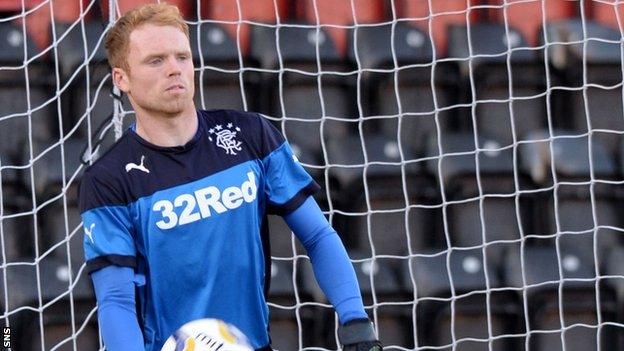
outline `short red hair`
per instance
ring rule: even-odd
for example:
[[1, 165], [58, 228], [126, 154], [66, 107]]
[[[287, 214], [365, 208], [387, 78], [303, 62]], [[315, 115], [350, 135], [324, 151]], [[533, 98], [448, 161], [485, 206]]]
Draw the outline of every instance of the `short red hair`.
[[147, 24], [152, 24], [162, 26], [171, 26], [179, 28], [189, 39], [189, 29], [177, 7], [164, 3], [149, 4], [138, 7], [128, 12], [121, 17], [109, 31], [106, 36], [105, 48], [107, 53], [108, 61], [112, 68], [118, 67], [128, 71], [129, 68], [126, 59], [129, 44], [130, 36], [133, 30], [142, 25]]

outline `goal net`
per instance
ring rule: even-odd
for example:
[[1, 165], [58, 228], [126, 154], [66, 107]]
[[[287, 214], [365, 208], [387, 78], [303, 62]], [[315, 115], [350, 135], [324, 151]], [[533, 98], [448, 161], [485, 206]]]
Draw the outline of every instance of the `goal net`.
[[[343, 240], [355, 268], [365, 305], [387, 350], [624, 350], [624, 259], [622, 205], [624, 196], [622, 138], [624, 127], [622, 80], [624, 1], [605, 0], [169, 0], [178, 6], [189, 24], [196, 74], [196, 106], [203, 109], [228, 108], [260, 112], [275, 124], [290, 142], [302, 164], [324, 189], [315, 197]], [[120, 15], [147, 0], [0, 0], [0, 305], [3, 347], [18, 350], [104, 350], [97, 323], [97, 308], [81, 245], [87, 231], [79, 216], [76, 193], [84, 169], [105, 152], [135, 119], [128, 99], [113, 87], [103, 47], [105, 33]], [[315, 281], [308, 256], [280, 217], [269, 217], [272, 281], [268, 296], [273, 346], [279, 350], [337, 350], [337, 316]]]

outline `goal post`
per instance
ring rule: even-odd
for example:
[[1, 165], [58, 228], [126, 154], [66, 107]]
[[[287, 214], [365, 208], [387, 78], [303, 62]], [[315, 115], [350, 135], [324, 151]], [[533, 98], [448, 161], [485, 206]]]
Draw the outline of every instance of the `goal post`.
[[[274, 124], [287, 138], [303, 166], [323, 188], [315, 197], [345, 245], [354, 266], [366, 309], [386, 350], [624, 350], [624, 224], [619, 212], [624, 199], [623, 31], [624, 2], [612, 0], [168, 0], [179, 7], [188, 24], [196, 74], [195, 103], [199, 109], [228, 108], [259, 112]], [[77, 189], [84, 170], [107, 150], [135, 119], [129, 100], [113, 87], [103, 45], [106, 32], [119, 16], [135, 6], [155, 0], [0, 0], [0, 303], [3, 347], [19, 350], [104, 350], [97, 323], [97, 307], [82, 248], [85, 232], [78, 210]], [[269, 216], [272, 279], [268, 297], [273, 347], [279, 350], [338, 350], [337, 316], [316, 282], [306, 251], [279, 217]]]

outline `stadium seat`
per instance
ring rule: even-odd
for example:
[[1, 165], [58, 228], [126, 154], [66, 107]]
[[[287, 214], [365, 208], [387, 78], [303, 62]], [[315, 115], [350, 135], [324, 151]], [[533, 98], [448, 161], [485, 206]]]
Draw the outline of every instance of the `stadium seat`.
[[[549, 132], [537, 132], [531, 135], [529, 139], [534, 141], [518, 146], [519, 166], [525, 173], [530, 174], [537, 194], [536, 211], [540, 214], [538, 235], [548, 235], [559, 234], [557, 238], [539, 239], [542, 241], [559, 242], [562, 247], [574, 247], [582, 251], [586, 258], [597, 261], [600, 266], [604, 265], [606, 249], [622, 243], [620, 232], [609, 227], [622, 227], [621, 217], [618, 208], [622, 192], [621, 186], [607, 182], [619, 179], [619, 173], [614, 160], [598, 140], [594, 140], [588, 149], [588, 137], [575, 135], [575, 132], [567, 130], [555, 130], [551, 140]], [[598, 249], [598, 257], [594, 257], [594, 240]], [[604, 181], [590, 184], [591, 179]]]
[[[278, 257], [293, 257], [297, 254], [303, 253], [303, 251], [298, 251], [301, 247], [298, 241], [294, 236], [288, 226], [280, 216], [270, 215], [268, 218], [268, 223], [270, 236], [271, 256]], [[292, 248], [293, 240], [295, 241], [296, 249]]]
[[[243, 110], [247, 101], [247, 110], [257, 110], [256, 94], [257, 88], [257, 79], [253, 79], [254, 72], [246, 72], [241, 75], [239, 71], [240, 69], [238, 49], [234, 40], [228, 33], [221, 24], [209, 23], [204, 23], [190, 26], [190, 41], [196, 67], [201, 71], [195, 75], [196, 80], [195, 93], [195, 103], [198, 108], [210, 109], [223, 108]], [[243, 79], [244, 94], [241, 90], [240, 79]], [[201, 45], [201, 53], [198, 46], [198, 40]], [[201, 34], [199, 40], [197, 38], [197, 34]]]
[[[32, 42], [36, 48], [43, 50], [50, 44], [50, 9], [49, 5], [52, 1], [42, 4], [45, 0], [34, 0], [30, 1], [25, 1], [24, 5], [29, 13], [24, 17], [17, 19], [13, 22], [19, 29], [22, 33], [22, 23], [26, 21], [27, 40]], [[16, 1], [6, 0], [5, 4], [7, 5], [6, 11], [13, 12], [13, 14], [21, 14], [22, 8], [21, 0]], [[42, 5], [35, 10], [33, 9], [40, 5]]]
[[[538, 0], [493, 0], [491, 4], [500, 6], [495, 12], [492, 17], [500, 23], [505, 23], [506, 16], [509, 26], [521, 32], [531, 46], [535, 46], [541, 41], [540, 32], [543, 26], [543, 18], [545, 18], [547, 24], [552, 22], [569, 18], [578, 15], [579, 11], [575, 1], [559, 0], [550, 0], [546, 1]], [[542, 4], [544, 4], [545, 13], [542, 13]]]
[[[320, 288], [316, 280], [310, 260], [306, 258], [296, 259], [296, 274], [297, 290], [300, 304], [299, 311], [300, 315], [310, 316], [312, 324], [305, 328], [301, 328], [303, 347], [310, 347], [332, 349], [336, 349], [337, 344], [335, 338], [334, 333], [336, 326], [337, 317], [333, 308]], [[326, 304], [321, 306], [319, 303]], [[288, 260], [288, 264], [292, 264]]]
[[[413, 339], [411, 335], [411, 316], [412, 306], [404, 302], [411, 301], [413, 295], [405, 292], [393, 264], [387, 259], [373, 259], [365, 253], [357, 251], [350, 251], [349, 255], [351, 259], [356, 261], [353, 264], [365, 307], [373, 305], [374, 301], [381, 306], [377, 306], [376, 317], [376, 322], [379, 332], [379, 337], [385, 347], [392, 345], [398, 345], [404, 347], [413, 345]], [[312, 292], [317, 302], [328, 303], [322, 291], [313, 276], [311, 265], [305, 263], [302, 268], [302, 284], [307, 290]], [[336, 344], [335, 335], [333, 325], [325, 325], [322, 331], [325, 343], [329, 348]], [[327, 309], [329, 316], [324, 317], [327, 321], [334, 312]], [[370, 314], [371, 320], [374, 315]]]
[[[3, 218], [0, 227], [4, 244], [4, 249], [0, 254], [0, 259], [5, 260], [4, 262], [13, 262], [18, 261], [30, 252], [33, 252], [32, 242], [33, 216], [20, 214], [32, 210], [32, 199], [24, 188], [23, 174], [15, 169], [5, 168], [0, 171], [0, 192], [2, 195], [1, 203], [3, 214]], [[8, 166], [3, 163], [0, 155], [0, 166]]]
[[[117, 8], [117, 17], [124, 14], [129, 11], [139, 6], [152, 3], [157, 3], [162, 1], [156, 0], [116, 0]], [[166, 0], [167, 3], [178, 7], [183, 17], [188, 19], [196, 17], [192, 12], [194, 9], [193, 2], [184, 0]], [[101, 7], [102, 15], [104, 20], [108, 20], [109, 16], [109, 1], [101, 1]]]
[[[104, 42], [100, 40], [104, 34], [105, 27], [100, 22], [86, 22], [84, 26], [84, 34], [81, 25], [74, 26], [70, 23], [59, 22], [55, 24], [57, 36], [62, 38], [58, 44], [58, 63], [61, 82], [61, 86], [67, 85], [66, 89], [61, 92], [61, 99], [64, 134], [70, 132], [75, 126], [80, 125], [73, 137], [86, 137], [88, 125], [90, 123], [92, 135], [100, 124], [110, 117], [113, 111], [112, 86], [111, 78], [105, 78], [110, 72], [104, 48]], [[85, 43], [87, 50], [85, 54]]]
[[327, 141], [328, 162], [331, 166], [328, 172], [330, 179], [330, 191], [333, 195], [335, 209], [339, 211], [334, 216], [347, 247], [354, 248], [371, 256], [373, 248], [376, 255], [407, 255], [410, 247], [417, 252], [430, 245], [441, 226], [441, 215], [440, 208], [433, 206], [437, 201], [437, 191], [431, 179], [421, 171], [420, 164], [416, 162], [412, 153], [404, 152], [402, 161], [396, 142], [378, 135], [363, 136], [363, 141], [357, 136]]
[[[387, 24], [359, 28], [357, 37], [350, 34], [348, 53], [352, 64], [363, 70], [358, 88], [365, 116], [369, 117], [363, 123], [364, 130], [376, 134], [382, 134], [401, 143], [402, 147], [421, 156], [428, 135], [437, 135], [436, 118], [436, 109], [441, 110], [437, 113], [442, 133], [447, 130], [455, 123], [454, 118], [456, 110], [447, 108], [454, 102], [457, 86], [457, 71], [451, 66], [440, 62], [433, 68], [432, 64], [433, 52], [426, 33], [399, 21], [396, 25]], [[432, 92], [432, 79], [434, 81], [436, 92]]]
[[237, 48], [239, 43], [242, 55], [246, 55], [248, 53], [250, 41], [249, 37], [251, 28], [258, 26], [253, 24], [245, 23], [234, 23], [232, 22], [245, 21], [273, 24], [277, 23], [278, 17], [281, 23], [283, 23], [288, 13], [288, 2], [285, 0], [242, 0], [235, 2], [227, 0], [202, 0], [200, 4], [202, 20], [209, 20], [222, 21], [225, 23], [220, 23], [234, 40]]
[[[565, 86], [569, 87], [566, 99], [568, 109], [563, 111], [563, 115], [567, 117], [569, 124], [563, 127], [572, 128], [580, 133], [594, 132], [592, 138], [601, 142], [613, 158], [618, 154], [621, 138], [621, 134], [624, 130], [624, 111], [622, 103], [622, 80], [620, 42], [620, 31], [589, 21], [584, 23], [580, 20], [569, 20], [547, 25], [548, 41], [563, 43], [552, 46], [549, 51], [551, 55], [550, 61], [565, 79]], [[587, 39], [587, 46], [577, 42]]]
[[[624, 265], [622, 265], [624, 258], [624, 248], [620, 246], [612, 248], [609, 253], [606, 269], [603, 271], [605, 276], [602, 278], [602, 282], [615, 291], [618, 299], [618, 304], [617, 309], [619, 312], [618, 317], [618, 321], [622, 321], [624, 317], [624, 279], [621, 278], [624, 276]], [[613, 343], [615, 348], [619, 347], [621, 349], [624, 344], [624, 328], [616, 326], [610, 327], [604, 326], [611, 333], [617, 335], [612, 339], [618, 342]]]
[[[604, 280], [595, 282], [596, 272], [593, 261], [573, 248], [558, 248], [554, 245], [538, 246], [527, 245], [523, 251], [508, 255], [504, 273], [507, 285], [514, 288], [524, 287], [519, 295], [526, 300], [528, 316], [523, 315], [528, 320], [526, 324], [530, 329], [521, 333], [530, 332], [529, 348], [537, 350], [597, 350], [597, 293], [599, 292], [601, 323], [616, 322], [616, 298], [613, 291]], [[613, 333], [615, 328], [605, 327], [600, 329], [600, 350], [615, 350], [617, 345]], [[567, 328], [562, 334], [562, 328]], [[565, 342], [564, 349], [561, 341]]]
[[[73, 133], [67, 137], [71, 139], [87, 140], [89, 131], [93, 150], [98, 150], [101, 156], [115, 141], [114, 130], [111, 124], [114, 109], [113, 86], [111, 78], [106, 76], [110, 74], [110, 68], [107, 62], [103, 41], [100, 41], [104, 33], [104, 28], [100, 22], [85, 22], [84, 36], [80, 25], [72, 28], [70, 23], [55, 23], [56, 31], [59, 36], [65, 36], [58, 45], [58, 59], [61, 82], [61, 87], [66, 86], [62, 92], [60, 102], [62, 107], [63, 127], [63, 134]], [[133, 111], [128, 99], [123, 93], [119, 98], [124, 111]], [[134, 114], [123, 116], [123, 129], [127, 128], [134, 120]], [[87, 50], [86, 55], [84, 49], [85, 43]]]
[[[21, 11], [22, 9], [22, 0], [0, 0], [0, 11], [5, 12], [12, 12]], [[33, 0], [28, 0], [30, 1], [25, 1], [25, 5], [27, 6], [32, 5], [30, 4], [34, 2]]]
[[270, 324], [270, 334], [272, 342], [272, 347], [278, 350], [294, 350], [299, 349], [298, 319], [301, 322], [302, 338], [303, 345], [310, 345], [313, 340], [313, 330], [315, 329], [312, 308], [297, 308], [297, 294], [303, 293], [295, 291], [295, 286], [296, 282], [293, 275], [293, 261], [289, 260], [273, 260], [271, 263], [271, 281], [270, 288], [267, 300], [270, 304], [269, 308]]
[[547, 127], [546, 99], [543, 94], [546, 89], [546, 83], [543, 60], [539, 60], [534, 51], [517, 49], [527, 45], [521, 33], [511, 29], [507, 32], [503, 25], [492, 23], [479, 23], [471, 25], [470, 30], [465, 26], [454, 26], [448, 29], [449, 43], [449, 57], [458, 64], [464, 83], [460, 100], [475, 104], [476, 126], [472, 126], [472, 110], [462, 116], [464, 125], [470, 125], [469, 129], [480, 135], [497, 138], [505, 146], [523, 139], [528, 132]]
[[[591, 9], [591, 16], [593, 20], [601, 24], [620, 31], [624, 29], [624, 4], [616, 0], [598, 1], [595, 0], [590, 2], [591, 4], [590, 11]], [[618, 24], [618, 13], [621, 21]]]
[[319, 22], [332, 38], [340, 55], [345, 55], [347, 50], [347, 36], [348, 32], [346, 26], [352, 26], [362, 24], [378, 23], [382, 22], [386, 19], [384, 15], [383, 1], [377, 0], [357, 0], [353, 1], [347, 0], [296, 0], [298, 17], [302, 19], [309, 24], [315, 25]]
[[[451, 350], [453, 342], [457, 343], [457, 350], [488, 350], [488, 342], [492, 343], [491, 350], [516, 350], [520, 345], [515, 337], [502, 337], [502, 335], [516, 334], [518, 329], [517, 314], [521, 307], [510, 291], [501, 289], [502, 283], [498, 276], [495, 265], [488, 261], [488, 270], [484, 269], [485, 264], [481, 249], [470, 250], [432, 251], [424, 255], [411, 258], [405, 265], [401, 275], [406, 288], [414, 292], [416, 306], [417, 332], [418, 348]], [[489, 283], [489, 289], [499, 289], [486, 292]]]
[[[22, 150], [29, 148], [27, 141], [29, 137], [29, 120], [32, 124], [32, 136], [39, 138], [49, 138], [52, 131], [58, 130], [55, 116], [53, 117], [51, 111], [53, 105], [44, 103], [53, 97], [53, 91], [51, 77], [43, 59], [34, 59], [28, 66], [28, 74], [23, 67], [23, 62], [39, 53], [29, 38], [23, 38], [22, 28], [4, 21], [0, 26], [0, 63], [5, 69], [0, 70], [0, 130], [11, 130], [11, 133], [4, 133], [0, 141], [0, 153], [4, 165], [19, 165]], [[24, 43], [27, 43], [26, 58], [24, 56]], [[35, 154], [41, 150], [33, 150]]]
[[[276, 43], [275, 28], [263, 27], [254, 27], [251, 34], [251, 56], [257, 60], [262, 68], [269, 70], [284, 69], [284, 71], [263, 74], [263, 87], [259, 95], [260, 100], [269, 102], [269, 106], [260, 109], [267, 114], [280, 118], [279, 127], [295, 150], [301, 150], [300, 162], [321, 167], [324, 163], [321, 158], [322, 142], [332, 139], [345, 137], [354, 126], [353, 82], [355, 77], [329, 73], [339, 70], [343, 67], [338, 54], [331, 40], [325, 39], [319, 41], [319, 62], [317, 62], [316, 46], [317, 30], [312, 28], [292, 27], [284, 27], [279, 30], [279, 53]], [[318, 38], [327, 38], [325, 31], [321, 30]]]
[[[398, 16], [401, 20], [406, 20], [409, 24], [421, 29], [423, 33], [427, 33], [426, 40], [433, 40], [436, 49], [435, 58], [445, 57], [447, 53], [447, 31], [449, 26], [454, 25], [464, 25], [477, 23], [480, 11], [470, 8], [478, 3], [474, 0], [401, 0], [394, 2], [397, 4]], [[431, 33], [429, 33], [429, 28], [431, 22]]]
[[[60, 145], [53, 147], [44, 154], [39, 155], [25, 174], [29, 181], [32, 176], [34, 188], [32, 190], [29, 182], [27, 188], [35, 193], [38, 208], [37, 235], [39, 256], [51, 250], [51, 255], [65, 262], [71, 257], [72, 265], [75, 274], [84, 262], [83, 239], [84, 238], [78, 204], [78, 187], [81, 176], [81, 156], [86, 146], [86, 139], [72, 139], [64, 142], [62, 153]], [[29, 155], [25, 152], [24, 159], [25, 164], [29, 161]], [[63, 178], [63, 167], [65, 171], [65, 182]], [[69, 245], [69, 254], [67, 249]], [[31, 258], [35, 256], [31, 254]]]
[[82, 13], [82, 20], [91, 19], [93, 12], [99, 11], [99, 4], [95, 3], [90, 6], [91, 2], [88, 0], [82, 0], [82, 7], [79, 0], [73, 1], [66, 1], [52, 0], [54, 8], [54, 18], [55, 22], [71, 23], [81, 19], [81, 11]]
[[[52, 31], [51, 23], [53, 23], [51, 12], [53, 7], [54, 21], [58, 22], [73, 23], [81, 19], [92, 19], [94, 13], [100, 13], [98, 2], [86, 0], [82, 0], [82, 5], [83, 11], [81, 14], [80, 4], [79, 0], [70, 1], [62, 0], [26, 0], [25, 5], [27, 12], [24, 18], [19, 19], [14, 22], [21, 28], [21, 23], [25, 18], [26, 24], [26, 30], [33, 41], [40, 50], [44, 50], [53, 44]], [[18, 5], [17, 12], [21, 14], [21, 0], [17, 0]], [[13, 1], [7, 0], [7, 3]], [[108, 20], [108, 15], [105, 19]]]
[[385, 347], [396, 345], [407, 347], [413, 347], [412, 324], [412, 307], [404, 302], [412, 300], [413, 296], [405, 291], [396, 271], [396, 266], [392, 259], [371, 259], [361, 252], [350, 252], [350, 259], [359, 261], [354, 263], [354, 267], [365, 306], [371, 306], [375, 302], [384, 306], [377, 306], [377, 327], [379, 331], [379, 338]]
[[519, 191], [528, 188], [526, 177], [516, 168], [513, 159], [513, 150], [496, 139], [478, 137], [478, 151], [475, 145], [475, 136], [469, 133], [450, 134], [441, 139], [443, 155], [439, 155], [437, 143], [431, 143], [429, 156], [442, 156], [428, 161], [427, 168], [441, 183], [447, 203], [446, 209], [449, 239], [453, 247], [474, 247], [484, 245], [487, 254], [495, 264], [500, 263], [506, 251], [517, 248], [523, 235], [530, 234], [534, 232], [531, 199], [528, 194], [519, 195]]
[[[97, 325], [97, 317], [95, 313], [89, 315], [95, 305], [95, 301], [89, 276], [84, 271], [79, 275], [75, 275], [70, 272], [66, 262], [48, 256], [43, 258], [37, 266], [29, 265], [17, 265], [5, 267], [1, 270], [2, 275], [6, 274], [7, 288], [11, 293], [7, 294], [8, 306], [2, 302], [2, 309], [10, 314], [12, 349], [28, 351], [50, 350], [56, 345], [63, 343], [58, 349], [63, 350], [77, 349], [84, 350], [95, 350], [99, 348], [99, 341]], [[6, 292], [3, 280], [0, 284], [1, 290]], [[67, 293], [72, 284], [71, 295]], [[40, 345], [42, 335], [44, 345]], [[41, 313], [35, 310], [41, 308]]]

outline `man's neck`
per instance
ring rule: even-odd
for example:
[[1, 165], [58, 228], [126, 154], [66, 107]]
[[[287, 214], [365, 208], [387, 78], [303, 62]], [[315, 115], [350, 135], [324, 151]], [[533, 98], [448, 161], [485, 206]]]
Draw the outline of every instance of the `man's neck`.
[[180, 146], [185, 144], [192, 139], [196, 132], [198, 127], [198, 122], [197, 113], [194, 105], [175, 116], [162, 116], [156, 115], [143, 111], [136, 111], [136, 133], [142, 138], [155, 145], [165, 147]]

